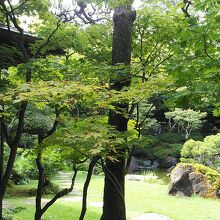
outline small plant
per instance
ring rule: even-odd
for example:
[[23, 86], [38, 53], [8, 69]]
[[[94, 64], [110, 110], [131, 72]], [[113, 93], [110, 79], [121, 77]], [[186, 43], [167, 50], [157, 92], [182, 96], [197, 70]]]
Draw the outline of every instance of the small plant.
[[3, 212], [4, 220], [11, 220], [15, 219], [13, 217], [13, 215], [22, 211], [26, 209], [25, 207], [8, 207], [8, 208], [3, 210]]
[[154, 171], [148, 170], [150, 171], [143, 171], [143, 175], [146, 177], [157, 177], [156, 173]]
[[144, 182], [154, 184], [165, 184], [164, 180], [159, 178], [157, 174], [155, 172], [151, 171], [144, 171], [143, 176], [144, 174]]

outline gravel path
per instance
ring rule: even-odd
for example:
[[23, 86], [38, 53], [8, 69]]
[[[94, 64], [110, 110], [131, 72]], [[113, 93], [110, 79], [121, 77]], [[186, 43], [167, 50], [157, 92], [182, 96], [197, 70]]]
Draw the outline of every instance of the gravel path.
[[14, 209], [16, 206], [13, 205], [8, 202], [3, 201], [3, 209]]
[[[58, 184], [61, 189], [68, 188], [70, 187], [71, 183], [71, 175], [67, 173], [61, 172], [59, 172], [57, 176], [58, 182], [56, 180], [56, 184]], [[82, 201], [82, 192], [74, 188], [69, 194], [59, 199], [59, 200], [68, 201], [75, 202], [73, 201], [79, 202], [77, 201]], [[35, 205], [35, 199], [33, 196], [32, 198], [28, 198], [24, 200], [25, 205], [26, 204]], [[44, 205], [51, 200], [43, 198], [42, 199], [42, 205]]]

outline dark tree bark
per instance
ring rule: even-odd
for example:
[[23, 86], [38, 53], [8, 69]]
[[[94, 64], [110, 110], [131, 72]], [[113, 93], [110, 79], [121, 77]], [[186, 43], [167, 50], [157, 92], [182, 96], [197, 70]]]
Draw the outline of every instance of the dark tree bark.
[[[60, 198], [70, 193], [73, 189], [75, 182], [75, 181], [77, 174], [77, 170], [75, 166], [74, 167], [74, 172], [71, 184], [71, 186], [60, 191], [47, 203], [42, 207], [41, 200], [42, 200], [42, 196], [44, 177], [44, 168], [42, 164], [42, 151], [39, 151], [36, 161], [39, 173], [38, 186], [37, 190], [36, 203], [35, 220], [41, 220], [42, 217], [45, 212]], [[42, 144], [42, 142], [44, 140], [40, 140]]]
[[[113, 18], [114, 24], [113, 38], [112, 53], [112, 65], [114, 66], [117, 64], [124, 64], [126, 71], [120, 73], [116, 71], [112, 76], [110, 80], [111, 85], [110, 89], [112, 89], [120, 91], [123, 87], [126, 87], [130, 86], [131, 80], [129, 69], [130, 62], [131, 58], [131, 36], [133, 23], [136, 17], [136, 12], [131, 10], [131, 6], [126, 6], [122, 7], [119, 7], [115, 10]], [[112, 155], [117, 157], [118, 162], [113, 162], [107, 159], [106, 163], [106, 167], [109, 171], [115, 178], [119, 187], [115, 187], [108, 175], [105, 175], [104, 197], [103, 214], [101, 218], [103, 220], [126, 220], [126, 211], [124, 197], [125, 173], [125, 160], [126, 146], [117, 146], [117, 155]], [[128, 119], [125, 115], [125, 113], [128, 113], [128, 103], [115, 103], [115, 107], [122, 112], [117, 112], [110, 110], [109, 115], [109, 124], [116, 127], [117, 130], [121, 132], [127, 131], [127, 127]], [[120, 193], [117, 191], [120, 190]]]
[[[46, 211], [60, 198], [70, 193], [73, 189], [75, 182], [76, 177], [78, 172], [75, 166], [73, 167], [74, 173], [72, 179], [71, 186], [60, 191], [48, 202], [42, 207], [41, 201], [42, 199], [43, 184], [44, 178], [44, 168], [42, 164], [42, 151], [39, 151], [36, 161], [39, 173], [38, 186], [37, 190], [36, 203], [35, 220], [41, 220], [41, 218]], [[44, 140], [39, 140], [42, 141]]]
[[[40, 149], [37, 156], [36, 161], [37, 166], [39, 175], [38, 178], [38, 183], [36, 199], [36, 207], [35, 216], [35, 220], [40, 220], [42, 215], [41, 208], [42, 192], [43, 188], [44, 176], [44, 168], [42, 164], [42, 150]], [[38, 138], [38, 142], [39, 146], [41, 146], [43, 141], [43, 137], [39, 135]]]
[[[24, 125], [24, 115], [26, 110], [27, 104], [27, 102], [23, 102], [20, 107], [20, 109], [18, 119], [18, 124], [15, 137], [14, 138], [12, 142], [8, 143], [10, 148], [10, 152], [6, 167], [4, 174], [2, 172], [1, 176], [2, 176], [0, 184], [0, 220], [4, 219], [3, 218], [3, 214], [2, 212], [3, 210], [3, 205], [2, 207], [3, 202], [3, 198], [5, 194], [7, 186], [7, 184], [9, 180], [15, 160], [18, 146], [22, 133]], [[5, 135], [5, 130], [4, 132], [4, 137]], [[3, 125], [3, 122], [0, 124]], [[2, 129], [4, 126], [2, 127], [1, 125]], [[3, 149], [4, 148], [0, 149], [3, 150]], [[3, 156], [3, 151], [2, 154]]]
[[[13, 166], [15, 161], [17, 150], [19, 144], [23, 129], [24, 125], [24, 116], [26, 111], [27, 103], [26, 101], [22, 102], [21, 102], [18, 115], [18, 125], [16, 131], [15, 137], [11, 140], [6, 139], [8, 146], [9, 144], [10, 150], [9, 156], [5, 170], [5, 173], [3, 170], [3, 163], [2, 163], [1, 166], [0, 192], [0, 220], [4, 219], [3, 218], [3, 212], [2, 214], [3, 208], [2, 206], [3, 202], [3, 198], [5, 194], [7, 186]], [[19, 26], [14, 13], [14, 9], [10, 2], [11, 1], [8, 1], [9, 5], [9, 8], [6, 6], [5, 1], [0, 1], [0, 8], [3, 13], [5, 16], [5, 18], [7, 25], [8, 30], [12, 37], [15, 41], [17, 45], [20, 49], [22, 54], [23, 62], [27, 63], [29, 59], [29, 56], [27, 52], [28, 51], [24, 43], [24, 33], [23, 29]], [[18, 38], [15, 38], [15, 37], [10, 30], [10, 21], [14, 26], [17, 30], [19, 34], [18, 33]], [[31, 70], [28, 69], [26, 73], [26, 81], [27, 83], [31, 82]], [[8, 136], [7, 133], [7, 129], [4, 129], [4, 120], [2, 120], [1, 126], [1, 130], [4, 130], [4, 136]], [[3, 139], [2, 138], [1, 156], [3, 157], [3, 143]], [[2, 162], [3, 162], [4, 158], [0, 158]]]
[[72, 180], [70, 188], [67, 188], [62, 190], [55, 195], [42, 209], [42, 216], [45, 213], [48, 208], [54, 204], [57, 200], [58, 199], [68, 194], [72, 191], [74, 187], [75, 181], [77, 174], [78, 171], [76, 167], [74, 167], [73, 170], [74, 170], [74, 174], [72, 178]]
[[[56, 117], [53, 125], [51, 129], [44, 135], [38, 134], [38, 144], [40, 148], [38, 152], [36, 160], [36, 164], [38, 169], [38, 184], [36, 198], [36, 205], [35, 216], [35, 220], [40, 220], [43, 214], [47, 210], [46, 208], [44, 212], [42, 210], [41, 204], [43, 191], [44, 182], [45, 178], [44, 171], [44, 167], [42, 163], [43, 150], [41, 149], [44, 139], [45, 139], [53, 134], [56, 130], [57, 129], [60, 112], [59, 109], [55, 108]], [[51, 206], [53, 204], [52, 202]]]
[[82, 208], [81, 213], [79, 219], [79, 220], [83, 220], [85, 216], [87, 208], [87, 196], [88, 188], [90, 183], [94, 168], [99, 159], [99, 157], [97, 156], [93, 158], [92, 159], [89, 165], [86, 181], [85, 181], [83, 189], [83, 193]]
[[[3, 119], [1, 122], [1, 131], [0, 136], [1, 134], [0, 149], [0, 182], [2, 181], [3, 173], [3, 166], [4, 150], [4, 141], [3, 122], [2, 124]], [[2, 218], [2, 214], [1, 216], [3, 209], [3, 197], [2, 191], [0, 188], [0, 198], [1, 198], [0, 201], [0, 219]]]
[[3, 174], [3, 166], [4, 152], [4, 133], [3, 128], [3, 124], [1, 121], [0, 132], [1, 132], [0, 134], [1, 138], [0, 143], [0, 181], [2, 180]]

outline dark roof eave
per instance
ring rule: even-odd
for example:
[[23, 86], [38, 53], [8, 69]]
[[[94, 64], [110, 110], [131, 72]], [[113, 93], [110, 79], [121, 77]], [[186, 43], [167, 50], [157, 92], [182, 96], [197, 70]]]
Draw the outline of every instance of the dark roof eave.
[[[9, 31], [7, 26], [0, 24], [0, 44], [13, 45], [15, 45], [16, 44], [15, 39], [20, 40], [20, 33], [14, 28], [10, 28], [10, 31]], [[24, 32], [24, 43], [27, 47], [32, 44], [33, 44], [38, 40], [43, 39], [37, 36], [32, 35], [26, 32]], [[65, 53], [63, 49], [59, 48], [56, 48], [56, 49], [48, 51], [47, 55], [48, 54], [53, 54], [62, 55]]]
[[[6, 26], [0, 24], [0, 43], [11, 44], [13, 44], [15, 41], [14, 37], [15, 38], [19, 40], [20, 38], [20, 33], [14, 28], [10, 28], [10, 32]], [[39, 37], [32, 35], [31, 35], [26, 32], [24, 32], [24, 42], [26, 45], [33, 44], [35, 41], [40, 39]]]

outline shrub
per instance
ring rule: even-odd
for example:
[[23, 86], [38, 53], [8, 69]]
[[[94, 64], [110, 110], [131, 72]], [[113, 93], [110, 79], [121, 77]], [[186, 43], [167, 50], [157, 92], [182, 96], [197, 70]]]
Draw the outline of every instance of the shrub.
[[[20, 185], [28, 183], [31, 179], [37, 179], [38, 177], [38, 172], [37, 167], [35, 162], [36, 158], [36, 155], [34, 150], [28, 149], [18, 149], [18, 154], [16, 158], [12, 173], [11, 178], [16, 184]], [[61, 155], [53, 149], [48, 149], [44, 154], [43, 160], [43, 164], [45, 173], [45, 175], [50, 176], [54, 175], [57, 171], [61, 170], [65, 170], [67, 168], [66, 163], [65, 161], [61, 159]]]
[[182, 147], [182, 144], [175, 143], [173, 144], [167, 144], [161, 143], [161, 145], [157, 146], [152, 149], [152, 151], [154, 158], [161, 159], [162, 159], [168, 156], [178, 157], [180, 156], [180, 152]]
[[16, 161], [15, 161], [12, 173], [11, 178], [15, 183], [16, 184], [20, 185], [28, 183], [30, 180], [31, 169], [32, 171], [33, 169], [33, 164], [22, 154], [18, 156], [17, 155]]
[[167, 132], [168, 133], [164, 133], [159, 136], [158, 137], [159, 141], [162, 142], [171, 144], [184, 142], [185, 141], [185, 137], [181, 134], [177, 133]]
[[220, 190], [220, 173], [216, 170], [210, 168], [201, 164], [194, 164], [194, 166], [198, 172], [202, 173], [203, 174], [207, 177], [208, 182], [213, 185], [215, 189]]
[[173, 133], [164, 133], [157, 137], [152, 136], [148, 135], [147, 137], [142, 138], [137, 142], [136, 143], [137, 147], [134, 152], [134, 156], [141, 158], [156, 159], [162, 159], [166, 157], [167, 156], [180, 157], [180, 151], [182, 147], [182, 143], [185, 139], [181, 134]]
[[152, 149], [153, 154], [155, 158], [162, 159], [169, 155], [170, 155], [171, 151], [171, 149], [167, 148], [166, 149], [166, 145], [164, 146], [157, 146]]
[[[204, 138], [201, 134], [200, 132], [192, 132], [190, 136], [190, 139], [192, 139], [196, 141], [202, 141]], [[185, 140], [184, 141], [185, 143]]]
[[181, 155], [182, 159], [191, 159], [200, 163], [203, 164], [219, 169], [220, 159], [220, 133], [216, 135], [207, 136], [204, 140], [205, 141], [196, 141], [191, 139], [185, 142], [181, 151]]

